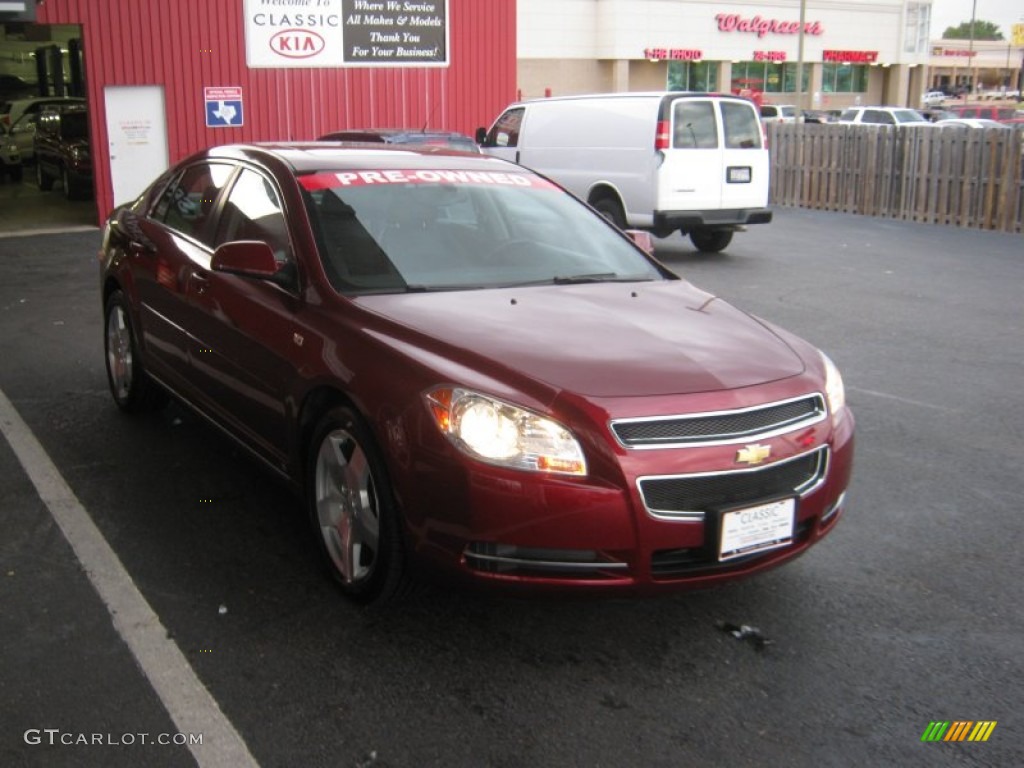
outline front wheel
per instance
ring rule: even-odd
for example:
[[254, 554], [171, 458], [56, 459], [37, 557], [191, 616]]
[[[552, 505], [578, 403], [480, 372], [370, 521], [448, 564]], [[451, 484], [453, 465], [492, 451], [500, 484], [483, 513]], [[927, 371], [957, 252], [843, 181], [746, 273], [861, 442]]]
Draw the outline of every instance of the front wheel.
[[108, 298], [105, 307], [105, 355], [109, 386], [116, 404], [124, 411], [132, 413], [154, 410], [165, 404], [167, 396], [146, 374], [139, 355], [137, 342], [126, 300], [121, 291], [115, 291]]
[[310, 446], [306, 493], [309, 516], [320, 554], [332, 577], [349, 598], [361, 604], [383, 604], [406, 590], [409, 584], [397, 508], [384, 465], [368, 429], [354, 411], [344, 407], [336, 407], [326, 414], [315, 431]]
[[699, 251], [709, 253], [717, 253], [725, 249], [731, 242], [733, 235], [732, 230], [718, 230], [700, 229], [690, 232], [689, 236], [693, 244]]

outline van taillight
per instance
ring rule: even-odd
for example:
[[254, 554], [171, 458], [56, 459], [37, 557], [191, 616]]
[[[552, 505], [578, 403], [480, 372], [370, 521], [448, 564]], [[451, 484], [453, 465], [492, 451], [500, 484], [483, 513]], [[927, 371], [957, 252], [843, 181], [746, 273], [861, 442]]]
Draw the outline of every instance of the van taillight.
[[670, 149], [670, 132], [669, 121], [659, 121], [657, 125], [655, 141], [655, 149], [658, 150]]

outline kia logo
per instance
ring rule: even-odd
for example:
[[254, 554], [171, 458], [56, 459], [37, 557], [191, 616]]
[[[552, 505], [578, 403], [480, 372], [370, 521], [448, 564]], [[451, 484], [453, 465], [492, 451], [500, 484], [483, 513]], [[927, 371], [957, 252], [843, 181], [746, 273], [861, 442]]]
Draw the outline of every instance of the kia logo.
[[303, 29], [285, 29], [273, 35], [269, 42], [271, 49], [277, 54], [290, 58], [306, 58], [314, 56], [323, 51], [325, 47], [325, 42], [322, 36], [312, 31]]

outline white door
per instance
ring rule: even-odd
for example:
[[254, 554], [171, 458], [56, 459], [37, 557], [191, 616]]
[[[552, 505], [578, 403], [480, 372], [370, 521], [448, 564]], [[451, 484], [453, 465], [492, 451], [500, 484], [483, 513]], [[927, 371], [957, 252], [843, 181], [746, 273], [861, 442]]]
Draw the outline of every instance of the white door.
[[163, 86], [109, 86], [104, 89], [110, 164], [114, 204], [119, 205], [133, 200], [161, 173], [167, 168], [169, 162], [164, 91]]
[[675, 100], [672, 106], [671, 135], [671, 149], [664, 151], [664, 161], [658, 173], [658, 209], [672, 211], [716, 211], [722, 207], [723, 159], [715, 103], [712, 99], [687, 97]]

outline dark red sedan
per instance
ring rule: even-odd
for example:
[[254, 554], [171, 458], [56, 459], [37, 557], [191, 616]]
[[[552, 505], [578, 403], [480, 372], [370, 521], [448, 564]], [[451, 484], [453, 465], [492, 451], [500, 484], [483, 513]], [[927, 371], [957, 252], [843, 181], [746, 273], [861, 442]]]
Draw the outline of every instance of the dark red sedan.
[[843, 512], [852, 463], [854, 425], [837, 368], [813, 346], [702, 291], [666, 269], [600, 215], [545, 178], [499, 159], [428, 149], [349, 147], [311, 143], [220, 147], [192, 156], [164, 174], [137, 201], [114, 212], [105, 228], [101, 257], [107, 370], [114, 399], [125, 412], [157, 407], [171, 395], [190, 406], [301, 491], [324, 561], [346, 594], [361, 602], [382, 601], [407, 587], [419, 566], [485, 585], [596, 593], [653, 593], [709, 585], [763, 570], [797, 556], [829, 532]]

